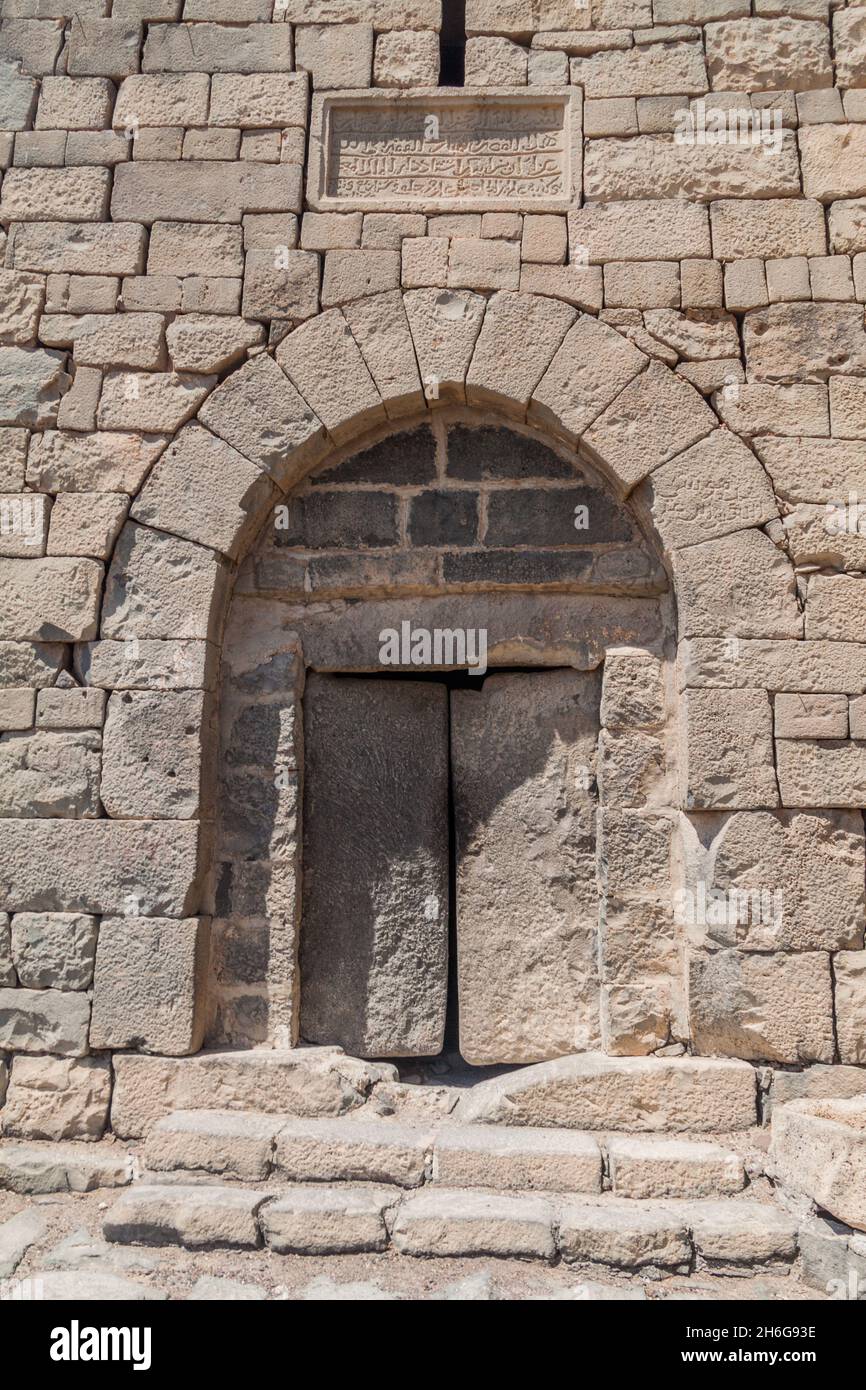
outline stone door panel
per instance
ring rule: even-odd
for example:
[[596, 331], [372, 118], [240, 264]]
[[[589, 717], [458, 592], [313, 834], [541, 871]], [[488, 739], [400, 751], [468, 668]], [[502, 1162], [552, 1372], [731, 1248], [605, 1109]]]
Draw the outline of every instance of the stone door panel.
[[599, 724], [600, 674], [557, 669], [544, 672], [498, 674], [488, 678], [481, 689], [451, 692], [451, 749], [456, 846], [456, 923], [461, 1054], [471, 1064], [530, 1063], [599, 1046], [597, 947], [598, 897], [596, 876], [594, 766]]
[[448, 980], [448, 692], [444, 685], [414, 681], [344, 678], [310, 673], [304, 695], [305, 770], [303, 844], [304, 871], [301, 946], [301, 1035], [306, 1041], [341, 1044], [349, 1054], [374, 1057], [438, 1054], [443, 1046]]

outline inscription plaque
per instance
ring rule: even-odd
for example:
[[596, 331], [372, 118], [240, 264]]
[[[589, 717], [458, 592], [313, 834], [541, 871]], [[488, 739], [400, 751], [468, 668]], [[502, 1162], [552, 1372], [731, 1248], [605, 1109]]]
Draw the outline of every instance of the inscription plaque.
[[563, 211], [569, 209], [580, 185], [581, 119], [580, 91], [449, 90], [439, 88], [381, 92], [368, 90], [318, 96], [314, 102], [308, 200], [313, 209], [328, 210], [374, 209], [383, 211], [430, 210], [480, 211], [491, 210]]

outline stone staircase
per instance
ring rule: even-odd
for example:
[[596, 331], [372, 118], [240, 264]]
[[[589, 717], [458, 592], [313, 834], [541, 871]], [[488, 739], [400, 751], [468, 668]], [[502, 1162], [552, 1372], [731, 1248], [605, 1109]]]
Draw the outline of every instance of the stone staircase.
[[[768, 1131], [758, 1129], [756, 1071], [745, 1063], [695, 1059], [611, 1058], [587, 1054], [506, 1073], [464, 1091], [440, 1087], [427, 1114], [423, 1088], [401, 1085], [394, 1072], [310, 1048], [311, 1104], [305, 1107], [297, 1051], [290, 1057], [291, 1086], [282, 1078], [278, 1054], [259, 1054], [264, 1072], [253, 1082], [256, 1061], [231, 1054], [176, 1060], [172, 1084], [159, 1092], [164, 1113], [150, 1124], [135, 1179], [106, 1214], [103, 1233], [112, 1243], [268, 1250], [280, 1253], [326, 1255], [390, 1250], [406, 1256], [485, 1256], [567, 1262], [593, 1270], [635, 1271], [650, 1279], [702, 1270], [729, 1273], [790, 1270], [798, 1252], [798, 1220], [775, 1202], [763, 1161]], [[244, 1080], [237, 1097], [225, 1080], [240, 1065]], [[350, 1099], [330, 1079], [334, 1071], [354, 1086]], [[273, 1100], [291, 1093], [292, 1109], [271, 1109]], [[194, 1097], [199, 1104], [166, 1109], [172, 1099]], [[207, 1092], [200, 1082], [204, 1071], [222, 1082]], [[141, 1074], [122, 1082], [140, 1098]], [[201, 1104], [205, 1095], [220, 1096], [221, 1109]], [[130, 1114], [129, 1097], [119, 1094], [119, 1107]], [[165, 1059], [126, 1058], [146, 1066]], [[367, 1067], [359, 1086], [357, 1066]]]

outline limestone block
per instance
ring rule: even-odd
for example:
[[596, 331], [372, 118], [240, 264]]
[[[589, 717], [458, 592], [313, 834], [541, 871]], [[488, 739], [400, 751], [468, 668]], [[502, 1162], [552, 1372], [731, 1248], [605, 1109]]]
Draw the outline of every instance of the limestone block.
[[23, 492], [28, 447], [29, 431], [23, 428], [2, 428], [0, 432], [0, 486], [4, 492]]
[[482, 296], [466, 291], [419, 289], [404, 294], [404, 303], [424, 388], [428, 399], [465, 401], [465, 379], [485, 313], [486, 302]]
[[331, 307], [400, 287], [400, 255], [396, 250], [337, 249], [326, 252], [321, 298], [323, 307]]
[[57, 493], [98, 492], [115, 493], [137, 493], [152, 464], [167, 442], [167, 436], [100, 431], [87, 434], [47, 430], [31, 439], [27, 463], [27, 482], [31, 487]]
[[107, 216], [111, 177], [108, 170], [95, 168], [41, 169], [16, 168], [8, 171], [4, 177], [0, 199], [0, 216], [9, 221], [43, 221], [47, 216], [52, 220], [101, 221]]
[[110, 124], [115, 92], [113, 85], [106, 77], [92, 77], [46, 76], [42, 81], [35, 124], [35, 129], [56, 130], [101, 130]]
[[801, 693], [778, 693], [774, 706], [774, 730], [777, 738], [846, 738], [848, 734], [848, 698], [844, 695], [828, 695]]
[[692, 1251], [688, 1228], [684, 1219], [664, 1207], [638, 1206], [631, 1202], [610, 1197], [603, 1204], [568, 1202], [561, 1209], [559, 1244], [565, 1262], [591, 1262], [634, 1270], [649, 1266], [659, 1269], [686, 1270], [689, 1265]]
[[796, 601], [794, 574], [789, 560], [762, 531], [749, 529], [697, 545], [689, 546], [675, 552], [674, 569], [682, 635], [687, 636], [712, 636], [778, 638], [801, 636], [802, 620]]
[[734, 950], [691, 951], [689, 963], [689, 1004], [693, 1044], [701, 1054], [787, 1062], [832, 1061], [834, 1054], [833, 1003], [829, 958], [825, 953], [759, 954]]
[[616, 1058], [597, 1053], [584, 1053], [517, 1070], [477, 1084], [459, 1100], [453, 1117], [460, 1122], [559, 1127], [576, 1130], [624, 1131], [638, 1133], [724, 1132], [754, 1127], [756, 1120], [756, 1086], [754, 1069], [743, 1061], [722, 1061], [697, 1058], [668, 1059], [644, 1057]]
[[833, 38], [836, 66], [836, 79], [840, 87], [858, 87], [862, 85], [863, 74], [866, 69], [866, 18], [860, 5], [833, 15]]
[[12, 921], [12, 955], [20, 984], [29, 989], [81, 990], [89, 988], [92, 979], [97, 933], [96, 919], [82, 914], [17, 913]]
[[2, 69], [3, 81], [0, 90], [0, 125], [4, 131], [16, 131], [29, 129], [32, 123], [39, 91], [38, 83], [23, 75], [19, 66], [13, 62], [9, 62], [6, 56], [0, 53], [0, 65]]
[[99, 813], [100, 739], [93, 733], [56, 733], [39, 730], [34, 733], [9, 733], [0, 737], [0, 815], [22, 817], [95, 817]]
[[149, 275], [169, 274], [176, 276], [240, 276], [244, 268], [242, 230], [239, 226], [190, 222], [155, 222], [151, 231], [147, 266]]
[[34, 721], [34, 715], [36, 692], [28, 687], [17, 688], [5, 687], [0, 695], [0, 729], [5, 731], [30, 729]]
[[415, 1187], [423, 1182], [430, 1164], [434, 1138], [433, 1130], [408, 1125], [397, 1120], [375, 1121], [352, 1120], [349, 1125], [343, 1119], [301, 1118], [279, 1123], [274, 1154], [274, 1165], [280, 1176], [293, 1182], [387, 1182], [403, 1187]]
[[[539, 297], [500, 292], [491, 297], [466, 378], [466, 395], [470, 404], [482, 404], [523, 411], [560, 347], [567, 331], [578, 317], [576, 311], [566, 305]], [[521, 344], [522, 336], [527, 334], [533, 339], [533, 354], [527, 355]]]
[[97, 224], [74, 222], [39, 221], [22, 224], [16, 231], [12, 253], [14, 267], [46, 273], [68, 273], [118, 275], [125, 274], [134, 275], [143, 270], [147, 238], [146, 228], [134, 223], [117, 222]]
[[36, 558], [45, 555], [47, 536], [52, 503], [50, 498], [23, 493], [0, 495], [0, 556], [12, 558]]
[[601, 1153], [594, 1138], [583, 1134], [539, 1129], [476, 1125], [446, 1125], [437, 1133], [433, 1147], [432, 1180], [448, 1187], [491, 1187], [596, 1193], [601, 1187]]
[[803, 128], [798, 134], [803, 176], [803, 192], [808, 197], [816, 198], [825, 203], [841, 199], [856, 199], [866, 195], [866, 126], [859, 124], [823, 124]]
[[776, 745], [779, 785], [783, 804], [792, 807], [827, 806], [844, 807], [859, 807], [866, 793], [866, 741], [824, 741], [778, 739]]
[[75, 675], [89, 686], [115, 690], [130, 689], [213, 689], [216, 681], [214, 648], [205, 641], [166, 641], [133, 639], [129, 641], [108, 641], [80, 644], [75, 653]]
[[[440, 1051], [445, 1019], [447, 945], [446, 824], [446, 698], [444, 687], [392, 681], [385, 689], [370, 681], [343, 682], [328, 676], [310, 675], [305, 691], [304, 916], [301, 944], [304, 985], [301, 1000], [301, 1034], [307, 1041], [338, 1042], [356, 1055], [432, 1055]], [[378, 710], [386, 694], [392, 707], [387, 740], [383, 740], [381, 723], [364, 716], [374, 702]], [[339, 883], [342, 898], [353, 906], [335, 920], [330, 883]], [[381, 963], [370, 970], [371, 957]]]
[[650, 735], [636, 731], [613, 733], [603, 729], [599, 742], [598, 784], [600, 800], [606, 806], [640, 807], [650, 803], [658, 804], [662, 797], [662, 781], [664, 774], [664, 750], [660, 741]]
[[165, 365], [165, 354], [162, 315], [146, 313], [85, 315], [76, 322], [72, 334], [75, 365], [109, 367], [123, 367], [157, 370]]
[[101, 1139], [107, 1124], [111, 1089], [111, 1069], [109, 1058], [83, 1057], [31, 1057], [22, 1055], [16, 1057], [0, 1125], [5, 1136], [52, 1141]]
[[403, 299], [400, 291], [393, 291], [345, 304], [342, 311], [382, 400], [386, 413], [393, 419], [412, 413], [423, 407], [425, 399]]
[[325, 1255], [384, 1250], [389, 1242], [385, 1214], [398, 1198], [395, 1189], [386, 1187], [310, 1186], [295, 1188], [267, 1204], [261, 1212], [261, 1227], [268, 1248], [283, 1254]]
[[[672, 136], [642, 135], [635, 137], [588, 140], [584, 168], [584, 193], [588, 201], [607, 202], [630, 199], [687, 199], [693, 202], [708, 202], [722, 198], [770, 198], [800, 194], [796, 139], [793, 131], [783, 130], [778, 153], [769, 159], [761, 146], [749, 144], [693, 145], [676, 143]], [[824, 126], [810, 129], [842, 130], [846, 127]], [[807, 186], [806, 196], [821, 196]], [[843, 192], [831, 196], [857, 196]]]
[[745, 808], [778, 805], [779, 797], [773, 757], [772, 712], [767, 692], [759, 690], [711, 691], [689, 690], [686, 694], [687, 735], [685, 782], [686, 807], [700, 809]]
[[195, 24], [148, 24], [141, 66], [145, 73], [179, 72], [228, 73], [291, 73], [293, 67], [292, 34], [289, 24], [247, 23], [241, 25], [202, 22]]
[[251, 161], [185, 160], [148, 162], [141, 160], [119, 165], [115, 168], [111, 213], [115, 221], [133, 220], [147, 224], [162, 220], [239, 223], [245, 213], [276, 212], [300, 212], [302, 194], [300, 166], [288, 163], [274, 164]]
[[166, 918], [107, 917], [101, 922], [94, 979], [91, 1041], [94, 1048], [131, 1048], [180, 1056], [198, 1051], [204, 1034], [209, 938], [209, 919], [193, 918], [180, 921]]
[[18, 346], [0, 347], [0, 425], [19, 425], [39, 428], [54, 425], [62, 393], [67, 389], [70, 379], [63, 369], [66, 359], [66, 353]]
[[263, 354], [255, 357], [228, 377], [210, 396], [199, 412], [199, 421], [219, 437], [272, 476], [280, 487], [289, 488], [325, 452], [327, 438], [323, 424], [271, 357]]
[[218, 621], [226, 582], [225, 564], [213, 551], [178, 538], [128, 521], [120, 535], [107, 577], [102, 623], [102, 635], [108, 637], [209, 638]]
[[[53, 1144], [49, 1147], [43, 1144], [5, 1143], [0, 1150], [0, 1187], [21, 1194], [43, 1194], [59, 1192], [84, 1192], [103, 1187], [121, 1186], [131, 1181], [131, 1163], [129, 1157], [114, 1146], [95, 1146], [89, 1149], [76, 1142]], [[68, 1276], [74, 1283], [55, 1296], [60, 1298], [81, 1297], [82, 1272], [77, 1270]], [[129, 1297], [136, 1286], [127, 1281], [117, 1281], [125, 1286], [122, 1296]], [[46, 1273], [43, 1277], [42, 1297], [47, 1297], [45, 1286], [48, 1280], [63, 1277]], [[97, 1296], [105, 1296], [101, 1289]]]
[[859, 950], [838, 952], [833, 958], [836, 1027], [840, 1058], [843, 1063], [862, 1064], [866, 1061], [866, 952]]
[[232, 1249], [255, 1248], [260, 1240], [255, 1214], [266, 1198], [267, 1193], [223, 1186], [162, 1185], [146, 1186], [137, 1184], [123, 1195], [108, 1212], [103, 1223], [103, 1232], [107, 1240], [130, 1244], [181, 1244], [190, 1249], [219, 1247]]
[[374, 38], [372, 25], [358, 21], [350, 24], [300, 24], [295, 31], [296, 67], [311, 73], [313, 87], [318, 90], [355, 89], [370, 86]]
[[63, 663], [64, 649], [62, 643], [38, 643], [0, 641], [0, 689], [29, 686], [33, 691], [53, 685]]
[[731, 315], [718, 310], [693, 308], [682, 314], [673, 308], [647, 308], [644, 317], [644, 324], [648, 331], [661, 342], [669, 346], [684, 360], [705, 360], [715, 358], [736, 358], [740, 354], [736, 320]]
[[101, 728], [104, 716], [105, 692], [97, 689], [87, 690], [76, 685], [68, 688], [57, 688], [38, 691], [37, 698], [36, 723], [39, 728]]
[[475, 239], [467, 237], [452, 239], [449, 252], [448, 285], [454, 289], [468, 289], [474, 287], [480, 290], [517, 290], [520, 282], [520, 249], [517, 243], [495, 239]]
[[768, 476], [749, 449], [728, 430], [716, 430], [663, 466], [654, 470], [641, 486], [636, 496], [639, 506], [647, 508], [666, 552], [697, 544], [731, 532], [762, 525], [779, 514]]
[[774, 895], [772, 913], [749, 911], [749, 920], [708, 926], [708, 933], [716, 943], [751, 950], [772, 951], [833, 950], [862, 946], [864, 893], [863, 884], [864, 843], [862, 826], [854, 812], [742, 813], [729, 817], [711, 848], [712, 882], [723, 890], [760, 890]]
[[171, 372], [137, 372], [109, 371], [104, 378], [98, 413], [99, 428], [172, 433], [194, 414], [205, 399], [216, 380], [215, 376], [189, 375], [181, 376]]
[[0, 345], [26, 347], [35, 344], [36, 330], [44, 299], [44, 283], [34, 275], [18, 271], [0, 271]]
[[600, 323], [588, 315], [582, 315], [566, 334], [550, 365], [533, 392], [527, 417], [549, 427], [572, 440], [579, 438], [602, 412], [645, 367], [647, 358], [616, 330]]
[[339, 310], [331, 309], [292, 333], [281, 342], [276, 353], [277, 362], [320, 419], [335, 442], [340, 442], [356, 434], [359, 429], [384, 417], [384, 407], [349, 326]]
[[655, 44], [573, 58], [571, 62], [571, 82], [582, 87], [586, 98], [609, 98], [677, 93], [700, 94], [707, 91], [708, 85], [701, 43], [675, 43], [671, 44]]
[[596, 313], [601, 309], [603, 301], [603, 277], [601, 268], [597, 266], [561, 265], [547, 265], [526, 263], [521, 265], [520, 284], [521, 293], [545, 295], [550, 298], [557, 298], [584, 311]]
[[774, 382], [825, 381], [843, 365], [848, 372], [866, 371], [866, 335], [864, 331], [862, 308], [853, 304], [774, 304], [747, 313], [742, 327], [749, 380]]
[[772, 1157], [777, 1175], [783, 1186], [793, 1193], [805, 1195], [838, 1220], [866, 1232], [866, 1102], [860, 1097], [844, 1100], [798, 1101], [774, 1109]]
[[804, 199], [733, 200], [716, 201], [710, 205], [710, 214], [714, 256], [726, 260], [754, 257], [762, 259], [797, 256], [823, 255], [827, 248], [823, 210], [818, 202]]
[[251, 318], [288, 320], [292, 325], [315, 316], [319, 310], [319, 256], [313, 252], [284, 249], [278, 256], [273, 250], [253, 249], [247, 251], [242, 304], [244, 317]]
[[584, 437], [584, 445], [592, 457], [599, 460], [615, 477], [619, 490], [626, 492], [655, 468], [710, 433], [715, 421], [713, 414], [697, 392], [660, 363], [654, 362], [631, 382], [592, 426]]
[[393, 1244], [400, 1254], [450, 1256], [481, 1255], [552, 1260], [555, 1252], [552, 1224], [553, 1212], [550, 1204], [540, 1197], [438, 1189], [433, 1186], [403, 1200], [397, 1212], [392, 1229]]
[[528, 55], [526, 50], [505, 37], [472, 37], [467, 40], [465, 48], [465, 84], [469, 87], [500, 86], [504, 85], [515, 86], [525, 85], [527, 81]]
[[833, 71], [826, 23], [778, 16], [771, 19], [740, 19], [706, 25], [707, 66], [714, 91], [773, 92], [787, 88], [802, 91], [833, 86]]
[[658, 729], [664, 720], [664, 696], [661, 664], [656, 657], [636, 649], [612, 648], [606, 654], [603, 675], [601, 706], [601, 722], [607, 729]]
[[208, 789], [202, 785], [202, 748], [208, 745], [208, 716], [202, 691], [170, 692], [127, 691], [109, 697], [103, 742], [102, 799], [107, 814], [114, 819], [143, 818], [193, 818], [200, 814]]
[[211, 101], [208, 124], [218, 127], [238, 127], [242, 129], [300, 127], [306, 126], [309, 79], [305, 73], [282, 72], [272, 75], [260, 70], [243, 76], [237, 69], [229, 74], [214, 74], [211, 86]]
[[745, 1200], [741, 1201], [717, 1201], [679, 1202], [671, 1204], [690, 1225], [700, 1266], [736, 1272], [738, 1267], [773, 1262], [789, 1267], [797, 1252], [797, 1221], [786, 1212], [768, 1204]]
[[27, 560], [0, 559], [0, 587], [4, 595], [4, 611], [0, 619], [0, 638], [7, 640], [58, 641], [88, 640], [95, 636], [103, 571], [102, 565], [87, 559], [44, 558]]
[[[8, 915], [4, 913], [0, 915], [0, 985], [11, 987], [17, 985], [17, 977], [12, 960], [11, 949], [11, 936], [10, 919]], [[2, 1104], [2, 1097], [6, 1082], [6, 1074], [4, 1069], [0, 1086], [0, 1104]]]
[[88, 1052], [88, 1028], [90, 1020], [90, 1000], [83, 993], [68, 993], [55, 990], [18, 989], [0, 989], [0, 1048], [11, 1053], [34, 1053], [49, 1052], [65, 1056], [82, 1056]]
[[113, 113], [113, 125], [116, 130], [187, 126], [201, 126], [207, 124], [210, 78], [204, 73], [187, 72], [180, 74], [161, 74], [157, 75], [137, 74], [126, 77], [120, 86]]
[[772, 433], [785, 436], [824, 436], [829, 434], [829, 406], [827, 388], [822, 385], [768, 385], [761, 383], [747, 383], [730, 392], [723, 389], [712, 396], [712, 403], [722, 421], [735, 432], [746, 437]]
[[832, 203], [829, 209], [830, 249], [837, 254], [850, 255], [866, 251], [866, 200], [842, 200]]
[[612, 262], [605, 265], [604, 272], [605, 306], [609, 308], [625, 307], [642, 309], [667, 308], [677, 309], [680, 304], [679, 266], [671, 262], [659, 261], [633, 263]]
[[810, 577], [806, 610], [806, 635], [809, 640], [829, 639], [837, 641], [866, 641], [866, 591], [859, 577], [846, 575], [827, 576], [815, 574]]
[[376, 87], [434, 86], [438, 84], [440, 63], [439, 34], [433, 30], [395, 30], [377, 35], [376, 40], [373, 74], [373, 82]]
[[47, 550], [48, 555], [90, 556], [98, 560], [107, 560], [110, 556], [116, 539], [125, 519], [129, 501], [124, 495], [80, 492], [59, 497], [53, 507]]
[[[588, 774], [582, 784], [577, 770], [592, 768], [598, 729], [599, 681], [589, 673], [553, 672], [530, 675], [501, 675], [488, 678], [481, 692], [453, 692], [451, 702], [456, 841], [457, 845], [458, 975], [461, 1053], [474, 1065], [536, 1061], [597, 1045], [596, 914], [594, 799]], [[527, 922], [507, 948], [502, 933], [514, 914], [505, 911], [505, 903], [521, 904]], [[514, 731], [519, 728], [521, 753], [515, 762]], [[563, 861], [571, 867], [563, 878]]]
[[132, 509], [133, 520], [215, 549], [231, 558], [236, 557], [258, 528], [268, 507], [279, 495], [266, 473], [196, 422], [191, 422], [180, 433], [156, 464]]
[[45, 1215], [37, 1208], [24, 1208], [0, 1224], [0, 1277], [6, 1282], [15, 1271], [29, 1249], [45, 1236], [47, 1229]]
[[835, 1062], [828, 1065], [814, 1064], [800, 1071], [768, 1069], [769, 1088], [767, 1102], [773, 1109], [794, 1100], [815, 1100], [849, 1098], [863, 1093], [863, 1072], [858, 1066], [846, 1066]]
[[721, 1194], [733, 1194], [742, 1190], [745, 1185], [743, 1162], [738, 1154], [713, 1143], [667, 1139], [611, 1136], [606, 1143], [613, 1192], [619, 1195], [638, 1200], [671, 1197], [707, 1198]]
[[91, 16], [73, 16], [66, 57], [67, 71], [72, 75], [100, 75], [119, 79], [138, 71], [143, 25], [137, 20], [95, 18]]

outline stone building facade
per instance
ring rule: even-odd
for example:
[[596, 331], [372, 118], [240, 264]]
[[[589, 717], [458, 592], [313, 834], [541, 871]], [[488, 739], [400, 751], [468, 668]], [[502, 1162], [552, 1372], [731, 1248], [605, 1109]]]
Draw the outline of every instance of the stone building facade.
[[[458, 999], [460, 1048], [469, 1064], [525, 1065], [567, 1056], [734, 1059], [754, 1067], [753, 1090], [784, 1083], [795, 1096], [855, 1095], [866, 1089], [865, 806], [866, 794], [866, 274], [866, 5], [787, 0], [466, 0], [358, 0], [4, 0], [0, 42], [0, 1093], [6, 1137], [59, 1140], [142, 1133], [129, 1109], [157, 1113], [185, 1057], [212, 1051], [336, 1045], [365, 1060], [438, 1055]], [[483, 638], [483, 662], [452, 644]]]

